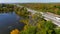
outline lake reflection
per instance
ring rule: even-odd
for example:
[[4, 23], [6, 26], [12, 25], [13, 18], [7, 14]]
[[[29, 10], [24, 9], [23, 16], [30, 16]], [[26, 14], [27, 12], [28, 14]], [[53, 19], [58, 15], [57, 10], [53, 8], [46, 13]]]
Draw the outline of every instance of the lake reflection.
[[23, 23], [19, 23], [19, 21], [21, 18], [13, 12], [14, 13], [0, 13], [0, 34], [9, 34], [10, 31], [16, 28], [20, 30], [22, 27], [23, 29], [24, 24]]

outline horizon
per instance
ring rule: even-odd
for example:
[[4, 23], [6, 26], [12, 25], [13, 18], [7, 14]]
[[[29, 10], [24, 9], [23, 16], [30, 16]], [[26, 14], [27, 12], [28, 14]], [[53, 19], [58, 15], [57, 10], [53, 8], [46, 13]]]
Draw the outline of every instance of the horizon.
[[0, 0], [0, 3], [60, 3], [60, 0]]

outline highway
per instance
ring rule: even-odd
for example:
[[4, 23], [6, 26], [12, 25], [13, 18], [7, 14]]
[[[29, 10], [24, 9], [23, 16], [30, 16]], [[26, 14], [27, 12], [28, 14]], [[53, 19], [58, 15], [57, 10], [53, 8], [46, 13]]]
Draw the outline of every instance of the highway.
[[[33, 14], [38, 13], [42, 14], [43, 17], [44, 15], [44, 19], [47, 20], [51, 20], [52, 22], [53, 23], [59, 27], [60, 27], [60, 21], [55, 18], [58, 17], [52, 14], [45, 13], [36, 11], [28, 8], [26, 8], [27, 10]], [[19, 7], [23, 7], [24, 6], [16, 5]]]
[[55, 18], [57, 16], [55, 16], [51, 14], [45, 14], [43, 15], [45, 19], [51, 20], [52, 22], [60, 27], [60, 21]]

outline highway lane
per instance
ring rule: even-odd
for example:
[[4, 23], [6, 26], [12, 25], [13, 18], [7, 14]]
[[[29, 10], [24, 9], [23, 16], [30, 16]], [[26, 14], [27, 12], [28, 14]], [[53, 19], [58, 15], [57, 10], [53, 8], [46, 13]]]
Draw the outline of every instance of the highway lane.
[[[26, 8], [27, 10], [33, 14], [38, 13], [43, 14], [41, 15], [45, 17], [44, 18], [51, 20], [52, 22], [60, 27], [60, 21], [56, 19], [56, 16], [52, 14], [45, 13], [36, 11], [28, 8]], [[22, 6], [18, 5], [16, 6], [20, 7]]]
[[[44, 13], [41, 15], [45, 17], [43, 18], [48, 18], [50, 20], [55, 24], [59, 26], [60, 26], [60, 21], [55, 18], [58, 17], [52, 14], [45, 13], [41, 12]], [[35, 13], [41, 13], [34, 10], [28, 9], [30, 12]]]
[[56, 17], [56, 16], [49, 14], [51, 15], [47, 14], [42, 15], [46, 18], [51, 18], [49, 19], [53, 20], [60, 22], [60, 20], [57, 20]]
[[60, 27], [60, 21], [56, 20], [56, 18], [53, 18], [56, 16], [51, 17], [51, 15], [47, 15], [49, 14], [45, 15], [42, 15], [46, 18], [44, 19], [48, 19], [52, 21], [52, 22]]
[[52, 21], [52, 22], [60, 27], [60, 21], [55, 18], [58, 17], [52, 14], [43, 13], [42, 11], [42, 13], [40, 12], [38, 12], [34, 10], [28, 9], [28, 10], [34, 14], [36, 13], [40, 13], [43, 14], [41, 15], [45, 17], [43, 18], [46, 18]]

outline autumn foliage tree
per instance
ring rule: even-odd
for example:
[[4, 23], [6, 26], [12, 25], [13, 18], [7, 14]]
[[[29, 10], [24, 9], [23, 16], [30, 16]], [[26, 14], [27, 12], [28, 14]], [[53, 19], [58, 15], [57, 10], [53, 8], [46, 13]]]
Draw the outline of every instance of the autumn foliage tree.
[[19, 30], [17, 29], [15, 29], [11, 31], [10, 34], [19, 34]]

